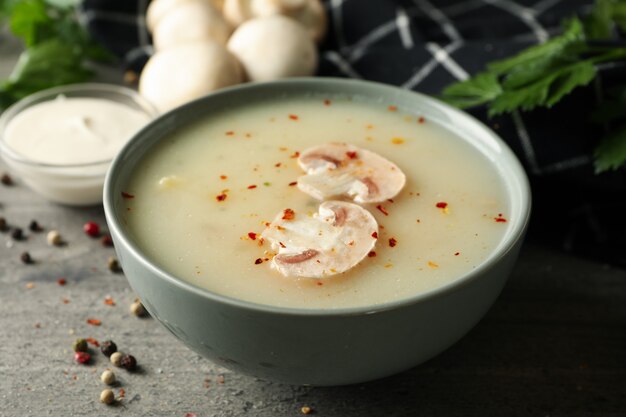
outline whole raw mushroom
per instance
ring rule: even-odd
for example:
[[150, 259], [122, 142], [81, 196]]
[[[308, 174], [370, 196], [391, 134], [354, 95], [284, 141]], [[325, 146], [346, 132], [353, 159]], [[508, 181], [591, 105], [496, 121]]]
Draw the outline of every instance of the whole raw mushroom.
[[169, 13], [181, 6], [190, 3], [205, 3], [214, 6], [217, 10], [221, 11], [223, 4], [223, 0], [154, 0], [150, 2], [146, 11], [146, 25], [149, 31], [152, 33], [159, 23], [161, 19], [165, 17]]
[[166, 111], [221, 88], [237, 84], [243, 81], [243, 73], [240, 65], [235, 57], [222, 45], [214, 41], [204, 42], [178, 46], [158, 52], [152, 56], [144, 68], [140, 78], [139, 91], [143, 96], [149, 100], [161, 111]]
[[315, 73], [318, 61], [317, 50], [315, 45], [302, 25], [291, 19], [280, 15], [274, 15], [250, 20], [241, 25], [233, 34], [228, 43], [228, 48], [241, 62], [248, 77], [252, 81], [266, 81], [295, 76], [309, 76]]

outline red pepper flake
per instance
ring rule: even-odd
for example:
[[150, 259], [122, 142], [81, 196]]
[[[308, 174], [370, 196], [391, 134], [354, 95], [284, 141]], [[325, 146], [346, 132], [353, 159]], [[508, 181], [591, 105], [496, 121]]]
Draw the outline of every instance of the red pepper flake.
[[386, 216], [388, 216], [388, 211], [381, 205], [377, 205], [376, 208]]
[[246, 188], [250, 189], [254, 189], [257, 188], [257, 185], [250, 185]]
[[316, 285], [321, 286], [325, 285], [322, 283], [324, 282], [319, 281], [318, 282], [317, 280]]
[[425, 118], [422, 116], [421, 115], [418, 119], [418, 123], [421, 124], [423, 124], [425, 122]]
[[127, 192], [122, 191], [121, 194], [122, 197], [126, 199], [133, 199], [135, 197], [134, 195]]
[[224, 133], [226, 134], [224, 135], [228, 136], [232, 136], [236, 133], [233, 131], [228, 131]]
[[503, 214], [501, 213], [500, 212], [496, 218], [495, 216], [494, 220], [497, 222], [503, 223], [507, 222], [507, 219], [503, 217]]
[[292, 209], [288, 208], [284, 210], [283, 213], [282, 219], [285, 220], [293, 220], [295, 217], [295, 213]]
[[291, 186], [295, 186], [297, 185], [297, 181], [292, 181], [294, 182], [291, 182], [287, 185]]
[[443, 209], [447, 208], [448, 204], [445, 202], [438, 202], [437, 204], [436, 202], [436, 207], [442, 209]]
[[389, 105], [388, 107], [388, 111], [393, 112], [397, 111], [397, 106], [393, 105]]
[[349, 159], [356, 159], [358, 156], [356, 151], [349, 151], [345, 153]]
[[216, 200], [219, 202], [226, 200], [227, 196], [228, 195], [224, 192], [222, 192], [222, 193], [216, 196]]
[[371, 234], [372, 238], [376, 239], [378, 238], [378, 234], [376, 231]]
[[389, 239], [389, 246], [391, 247], [395, 247], [397, 244], [397, 240], [393, 237]]
[[222, 180], [226, 180], [228, 177], [225, 175], [220, 175], [220, 179]]
[[113, 245], [113, 241], [111, 235], [107, 234], [108, 235], [103, 236], [101, 240], [101, 244], [105, 247], [112, 247]]
[[394, 203], [394, 200], [392, 199], [388, 199], [386, 200], [390, 203]]
[[67, 282], [65, 278], [58, 278], [57, 281], [56, 281], [59, 286], [63, 286], [66, 285]]
[[290, 117], [288, 118], [295, 121], [299, 120], [299, 117], [297, 115], [291, 114], [287, 117]]
[[286, 248], [286, 247], [283, 242], [279, 242], [279, 244], [282, 248]]
[[277, 167], [277, 168], [281, 166], [282, 165], [279, 161], [279, 163], [277, 163], [276, 162], [275, 167]]
[[326, 106], [330, 106], [332, 103], [330, 99], [325, 99], [324, 101], [324, 105]]
[[455, 251], [454, 256], [459, 256], [460, 254], [460, 252], [456, 252]]
[[78, 351], [80, 352], [75, 352], [74, 357], [75, 360], [79, 363], [83, 364], [87, 364], [90, 360], [91, 359], [91, 355], [89, 353]]
[[262, 263], [263, 263], [263, 259], [259, 258], [257, 258], [254, 263], [256, 264], [254, 265], [258, 265]]
[[376, 257], [377, 255], [375, 251], [370, 251], [367, 256], [371, 258], [372, 257]]
[[101, 324], [101, 320], [97, 319], [92, 319], [90, 318], [86, 320], [87, 324], [89, 324], [95, 326], [100, 326]]
[[63, 298], [62, 300], [63, 304], [69, 304], [70, 302], [70, 300], [66, 298]]
[[96, 339], [89, 337], [85, 339], [88, 343], [96, 347], [98, 347], [100, 346], [99, 342]]
[[198, 416], [194, 413], [186, 413], [185, 417], [196, 417]]
[[120, 388], [119, 393], [119, 399], [121, 399], [125, 397], [125, 392], [124, 388]]
[[256, 240], [257, 236], [257, 234], [253, 232], [249, 232], [248, 235], [248, 237], [252, 240]]
[[113, 306], [117, 305], [116, 304], [112, 298], [108, 296], [106, 298], [105, 296], [104, 303], [106, 305]]
[[299, 151], [295, 151], [290, 157], [291, 158], [298, 158], [300, 156], [300, 152]]

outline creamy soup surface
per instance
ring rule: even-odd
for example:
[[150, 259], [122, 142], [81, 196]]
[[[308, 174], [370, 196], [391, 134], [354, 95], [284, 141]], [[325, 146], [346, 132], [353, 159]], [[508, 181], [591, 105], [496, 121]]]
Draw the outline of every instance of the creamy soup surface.
[[[344, 99], [303, 98], [269, 101], [208, 116], [166, 138], [140, 162], [126, 188], [124, 219], [134, 241], [145, 254], [168, 272], [193, 284], [222, 295], [267, 305], [301, 308], [342, 308], [374, 305], [407, 298], [446, 284], [480, 265], [501, 240], [508, 224], [508, 200], [499, 176], [485, 157], [450, 131], [418, 115], [408, 115], [393, 106], [368, 104]], [[342, 274], [317, 279], [284, 277], [271, 267], [271, 246], [251, 238], [263, 231], [266, 223], [287, 207], [298, 213], [315, 213], [320, 202], [300, 191], [294, 184], [303, 173], [297, 163], [298, 151], [327, 142], [349, 143], [378, 153], [398, 165], [407, 176], [406, 187], [391, 201], [364, 205], [375, 217], [380, 226], [378, 241], [372, 253], [354, 268]]]

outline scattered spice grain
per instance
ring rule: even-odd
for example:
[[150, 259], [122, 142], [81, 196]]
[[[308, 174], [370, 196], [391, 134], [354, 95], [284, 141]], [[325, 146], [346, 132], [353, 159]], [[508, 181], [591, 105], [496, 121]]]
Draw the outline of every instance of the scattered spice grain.
[[121, 268], [117, 259], [118, 258], [113, 257], [109, 257], [107, 261], [107, 266], [110, 271], [114, 273], [116, 273], [121, 272]]
[[82, 364], [86, 364], [91, 360], [91, 356], [89, 353], [82, 351], [79, 351], [75, 352], [74, 357], [75, 361]]
[[149, 314], [148, 313], [144, 306], [139, 299], [135, 299], [135, 301], [131, 304], [130, 308], [130, 312], [134, 315], [138, 317], [145, 317]]
[[113, 246], [113, 242], [112, 238], [110, 234], [107, 234], [101, 238], [101, 244], [105, 247], [111, 247]]
[[3, 232], [8, 230], [8, 225], [6, 220], [4, 217], [0, 217], [0, 231], [2, 231]]
[[18, 228], [14, 228], [11, 233], [11, 237], [15, 240], [23, 240], [24, 238], [23, 231], [21, 228], [17, 227]]
[[393, 248], [394, 247], [397, 245], [397, 240], [393, 237], [389, 239], [389, 246]]
[[107, 385], [113, 385], [116, 381], [116, 377], [114, 373], [110, 370], [108, 369], [104, 371], [103, 372], [100, 378], [103, 383]]
[[119, 367], [121, 366], [121, 361], [124, 356], [124, 354], [120, 352], [116, 351], [110, 355], [110, 361], [114, 366]]
[[34, 261], [29, 253], [30, 252], [23, 252], [20, 256], [20, 260], [25, 264], [30, 264], [34, 263]]
[[127, 192], [122, 191], [121, 194], [121, 196], [125, 199], [131, 199], [135, 198], [135, 195], [131, 194]]
[[95, 222], [91, 221], [84, 223], [83, 227], [84, 233], [93, 238], [99, 237], [100, 233], [100, 229], [99, 225]]
[[381, 205], [377, 205], [376, 208], [382, 213], [386, 216], [390, 215], [389, 214], [385, 207]]
[[33, 232], [41, 232], [43, 229], [36, 220], [32, 220], [29, 225], [29, 230]]
[[1, 177], [0, 176], [0, 181], [3, 185], [7, 186], [11, 186], [14, 184], [11, 176], [7, 173], [3, 173]]
[[106, 389], [101, 392], [100, 397], [100, 402], [105, 403], [103, 404], [109, 405], [113, 404], [115, 400], [115, 396], [114, 392], [110, 389]]
[[117, 348], [116, 344], [112, 341], [108, 340], [101, 343], [100, 348], [101, 351], [105, 356], [110, 358], [113, 353], [117, 352]]
[[58, 246], [62, 244], [62, 240], [61, 236], [59, 232], [55, 230], [51, 230], [47, 235], [46, 238], [48, 245], [53, 246]]
[[63, 286], [66, 285], [67, 282], [65, 278], [58, 278], [57, 281], [56, 281], [59, 286]]
[[88, 344], [86, 339], [80, 338], [75, 340], [73, 344], [73, 348], [74, 352], [86, 352], [88, 348]]
[[301, 409], [302, 414], [309, 415], [307, 414], [312, 414], [314, 410], [311, 407], [307, 406], [303, 406]]
[[90, 318], [86, 320], [86, 323], [95, 326], [100, 326], [102, 324], [101, 320], [97, 319], [94, 319]]
[[125, 355], [121, 358], [120, 362], [120, 366], [131, 372], [136, 370], [137, 366], [137, 362], [134, 356], [130, 355]]

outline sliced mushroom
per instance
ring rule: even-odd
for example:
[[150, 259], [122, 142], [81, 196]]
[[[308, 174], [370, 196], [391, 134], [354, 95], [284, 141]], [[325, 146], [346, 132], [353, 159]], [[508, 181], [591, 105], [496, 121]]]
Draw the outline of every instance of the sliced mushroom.
[[225, 0], [224, 7], [224, 14], [226, 19], [234, 26], [238, 26], [250, 19], [275, 15], [283, 15], [291, 18], [303, 25], [314, 41], [319, 42], [325, 35], [327, 28], [327, 17], [323, 6], [320, 0]]
[[224, 46], [214, 41], [205, 42], [179, 46], [159, 52], [152, 56], [144, 68], [140, 78], [139, 87], [140, 93], [149, 100], [161, 111], [165, 111], [209, 93], [220, 88], [240, 83], [243, 79], [243, 72], [236, 58], [226, 50]]
[[261, 235], [266, 240], [270, 242], [273, 250], [279, 252], [272, 260], [271, 266], [285, 276], [320, 278], [342, 273], [352, 268], [362, 261], [374, 247], [377, 240], [378, 224], [370, 212], [355, 204], [341, 201], [326, 201], [319, 206], [318, 212], [311, 217], [305, 213], [295, 213], [288, 209], [278, 214]]
[[203, 1], [191, 1], [187, 0], [170, 11], [158, 21], [158, 23], [154, 28], [152, 34], [155, 50], [159, 51], [179, 45], [189, 44], [189, 43], [207, 40], [213, 40], [225, 45], [229, 39], [232, 29], [222, 16], [220, 12], [209, 2]]
[[348, 144], [334, 143], [329, 143], [323, 145], [307, 149], [298, 158], [299, 165], [308, 174], [298, 178], [297, 184], [300, 190], [319, 200], [323, 200], [334, 197], [347, 196], [359, 203], [370, 203], [381, 202], [394, 197], [399, 193], [406, 183], [406, 176], [397, 165], [374, 152]]
[[268, 81], [288, 77], [313, 75], [317, 66], [317, 50], [314, 44], [302, 26], [290, 18], [278, 15], [251, 19], [241, 25], [233, 34], [228, 43], [228, 48], [239, 60], [242, 64], [250, 81]]

